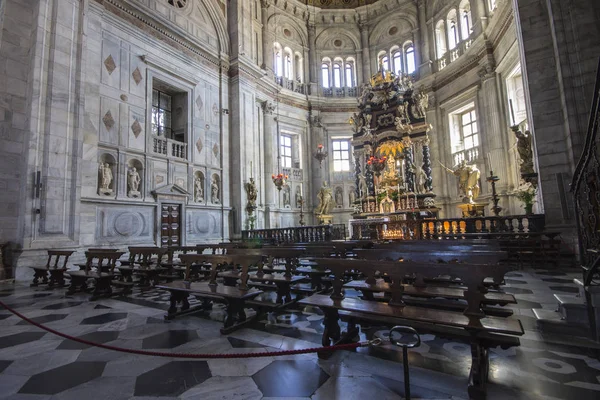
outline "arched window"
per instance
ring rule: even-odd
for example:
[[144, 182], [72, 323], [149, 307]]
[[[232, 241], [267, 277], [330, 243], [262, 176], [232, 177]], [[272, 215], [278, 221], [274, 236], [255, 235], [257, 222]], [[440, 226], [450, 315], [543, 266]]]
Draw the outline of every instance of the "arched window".
[[453, 50], [457, 45], [459, 40], [459, 36], [457, 19], [455, 10], [452, 10], [448, 15], [447, 21], [448, 29], [448, 49]]
[[279, 77], [283, 76], [283, 59], [282, 48], [278, 45], [280, 44], [275, 43], [274, 48], [274, 61], [273, 70], [275, 75]]
[[495, 10], [497, 5], [497, 1], [495, 0], [488, 0], [488, 5], [490, 13], [491, 12]]
[[338, 62], [333, 65], [333, 86], [339, 89], [342, 85], [342, 77], [341, 66]]
[[345, 83], [347, 87], [355, 87], [356, 85], [354, 75], [355, 77], [354, 70], [354, 62], [352, 61], [347, 61], [345, 65]]
[[468, 0], [466, 0], [461, 3], [459, 10], [461, 19], [461, 36], [463, 40], [467, 39], [471, 35], [472, 27], [472, 21], [470, 4]]
[[296, 53], [295, 58], [295, 67], [296, 81], [300, 83], [304, 82], [303, 81], [303, 71], [302, 60], [303, 60], [300, 54]]
[[398, 48], [392, 48], [392, 64], [393, 72], [399, 75], [402, 71], [402, 53], [400, 49]]
[[409, 41], [408, 43], [404, 45], [405, 56], [406, 68], [406, 72], [409, 74], [415, 73], [416, 67], [415, 52], [413, 44]]
[[285, 48], [283, 68], [283, 74], [287, 79], [292, 80], [293, 78], [292, 54], [292, 53], [289, 48]]
[[446, 36], [445, 32], [444, 21], [440, 19], [436, 25], [435, 35], [436, 39], [436, 51], [438, 59], [443, 57], [447, 50], [446, 43]]
[[329, 88], [331, 87], [330, 83], [329, 74], [329, 64], [324, 62], [322, 65], [321, 69], [322, 73], [322, 86], [325, 88]]

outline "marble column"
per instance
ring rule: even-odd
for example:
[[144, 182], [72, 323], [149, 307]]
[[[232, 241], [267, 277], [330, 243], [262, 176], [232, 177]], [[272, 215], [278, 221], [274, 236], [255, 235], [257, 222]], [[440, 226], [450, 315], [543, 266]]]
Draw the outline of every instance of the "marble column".
[[371, 61], [369, 45], [369, 28], [367, 24], [363, 22], [359, 22], [359, 27], [361, 39], [362, 54], [362, 58], [363, 82], [369, 82], [372, 75], [371, 70]]
[[471, 8], [471, 15], [473, 26], [473, 32], [471, 37], [477, 37], [486, 30], [488, 20], [487, 17], [486, 5], [484, 4], [484, 0], [470, 0]]
[[273, 39], [271, 35], [268, 31], [268, 9], [271, 4], [271, 0], [261, 0], [261, 9], [262, 31], [262, 39], [263, 61], [261, 68], [268, 71], [269, 75], [273, 75]]
[[272, 174], [277, 173], [273, 163], [274, 157], [277, 153], [276, 148], [277, 142], [275, 129], [275, 122], [273, 114], [275, 107], [273, 103], [266, 101], [262, 103], [262, 107], [264, 122], [264, 144], [265, 148], [264, 167], [264, 176], [265, 188], [264, 193], [265, 205], [265, 228], [270, 228], [274, 227], [273, 212], [276, 207], [277, 201], [277, 195], [275, 186], [272, 182]]
[[419, 37], [419, 47], [415, 42], [415, 52], [421, 60], [416, 64], [419, 71], [419, 77], [422, 78], [432, 73], [431, 45], [429, 32], [427, 24], [426, 13], [426, 7], [425, 0], [417, 0], [418, 14], [418, 26], [419, 24], [418, 32], [415, 34], [415, 38]]

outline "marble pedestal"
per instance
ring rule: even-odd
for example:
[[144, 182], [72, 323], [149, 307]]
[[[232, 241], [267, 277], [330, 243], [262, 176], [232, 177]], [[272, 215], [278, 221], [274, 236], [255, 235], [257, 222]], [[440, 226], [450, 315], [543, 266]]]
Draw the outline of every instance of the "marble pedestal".
[[333, 216], [334, 215], [324, 214], [319, 214], [318, 213], [317, 218], [319, 225], [328, 225], [332, 224]]
[[485, 208], [487, 205], [487, 203], [467, 203], [458, 205], [462, 212], [462, 218], [481, 217], [485, 217]]

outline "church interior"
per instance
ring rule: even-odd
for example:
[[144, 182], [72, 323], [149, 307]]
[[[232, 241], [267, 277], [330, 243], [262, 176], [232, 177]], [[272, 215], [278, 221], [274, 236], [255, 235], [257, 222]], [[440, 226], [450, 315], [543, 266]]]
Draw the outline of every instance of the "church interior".
[[596, 0], [0, 0], [0, 399], [362, 399], [373, 396], [385, 399], [600, 399], [600, 99], [600, 3]]

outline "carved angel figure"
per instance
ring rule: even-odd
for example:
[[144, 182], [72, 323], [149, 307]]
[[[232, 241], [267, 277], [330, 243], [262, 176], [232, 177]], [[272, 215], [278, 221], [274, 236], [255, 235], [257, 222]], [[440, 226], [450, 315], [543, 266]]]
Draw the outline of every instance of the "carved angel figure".
[[318, 215], [327, 214], [330, 212], [333, 205], [333, 196], [332, 189], [328, 186], [326, 181], [324, 181], [322, 186], [319, 191], [318, 196], [319, 204], [315, 212]]

